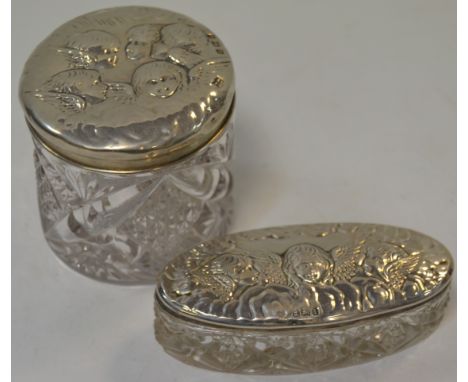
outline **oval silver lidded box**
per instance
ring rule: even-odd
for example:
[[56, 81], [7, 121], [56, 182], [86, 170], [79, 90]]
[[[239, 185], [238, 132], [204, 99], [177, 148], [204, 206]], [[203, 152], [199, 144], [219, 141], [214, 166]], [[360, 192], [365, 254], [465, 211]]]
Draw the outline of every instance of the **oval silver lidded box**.
[[126, 284], [154, 282], [154, 274], [167, 261], [166, 254], [179, 252], [199, 242], [224, 233], [229, 222], [231, 210], [231, 175], [229, 169], [233, 135], [232, 117], [234, 106], [234, 75], [231, 59], [224, 45], [215, 34], [199, 23], [183, 15], [157, 8], [132, 6], [105, 9], [80, 16], [60, 26], [39, 45], [26, 63], [20, 84], [20, 97], [35, 146], [34, 158], [36, 166], [40, 213], [46, 240], [60, 259], [77, 271], [99, 280]]
[[171, 260], [159, 276], [155, 296], [155, 337], [168, 353], [182, 361], [197, 366], [225, 372], [267, 374], [301, 373], [345, 366], [385, 356], [411, 345], [431, 333], [441, 321], [448, 299], [453, 265], [451, 256], [444, 246], [430, 237], [407, 229], [384, 225], [350, 224], [318, 224], [269, 228], [233, 234], [200, 244]]

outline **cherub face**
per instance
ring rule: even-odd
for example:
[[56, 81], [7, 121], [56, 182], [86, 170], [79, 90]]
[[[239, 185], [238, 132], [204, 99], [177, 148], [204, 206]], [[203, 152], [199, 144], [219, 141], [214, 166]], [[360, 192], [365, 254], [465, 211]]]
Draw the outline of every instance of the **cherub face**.
[[151, 56], [151, 51], [153, 44], [159, 41], [160, 37], [160, 33], [161, 25], [153, 24], [145, 24], [143, 25], [139, 25], [132, 28], [127, 32], [127, 44], [125, 48], [125, 52], [128, 59], [133, 60], [138, 60], [147, 57]]
[[147, 95], [160, 98], [167, 98], [171, 96], [179, 89], [183, 87], [186, 82], [186, 75], [184, 71], [176, 65], [170, 63], [159, 61], [141, 65], [135, 72], [132, 81], [135, 91], [137, 95]]
[[309, 284], [316, 284], [321, 282], [326, 279], [329, 274], [330, 265], [328, 261], [321, 257], [311, 255], [306, 261], [298, 263], [294, 267], [296, 273], [303, 281]]
[[332, 280], [333, 260], [329, 254], [322, 249], [311, 244], [298, 244], [288, 249], [285, 255], [284, 269], [289, 278], [299, 278], [304, 283], [313, 285], [321, 283], [327, 283]]

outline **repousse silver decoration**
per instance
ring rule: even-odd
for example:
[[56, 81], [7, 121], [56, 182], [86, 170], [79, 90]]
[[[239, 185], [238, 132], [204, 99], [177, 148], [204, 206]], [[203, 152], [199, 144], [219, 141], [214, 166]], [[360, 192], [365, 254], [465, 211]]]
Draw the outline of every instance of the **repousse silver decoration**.
[[88, 167], [111, 171], [139, 171], [152, 168], [182, 158], [207, 144], [221, 127], [229, 116], [234, 96], [234, 83], [231, 59], [221, 41], [204, 26], [185, 16], [172, 12], [150, 7], [120, 7], [89, 13], [68, 22], [57, 29], [38, 46], [26, 63], [21, 82], [20, 97], [24, 107], [26, 119], [35, 135], [49, 148], [58, 154]]
[[225, 232], [231, 213], [231, 177], [229, 165], [232, 149], [234, 93], [234, 80], [231, 60], [222, 42], [204, 26], [183, 15], [151, 7], [120, 7], [89, 13], [62, 25], [40, 44], [26, 63], [21, 82], [20, 97], [24, 107], [26, 120], [34, 138], [40, 209], [45, 236], [51, 247], [66, 264], [91, 277], [107, 281], [125, 283], [154, 282], [155, 273], [170, 256], [199, 242]]
[[155, 310], [156, 314], [155, 327], [157, 339], [169, 353], [185, 362], [217, 370], [244, 373], [290, 373], [312, 371], [343, 366], [390, 354], [428, 335], [439, 323], [448, 299], [452, 268], [452, 257], [443, 246], [432, 238], [410, 230], [391, 226], [364, 224], [317, 224], [280, 227], [233, 234], [201, 244], [175, 258], [166, 266], [157, 283]]

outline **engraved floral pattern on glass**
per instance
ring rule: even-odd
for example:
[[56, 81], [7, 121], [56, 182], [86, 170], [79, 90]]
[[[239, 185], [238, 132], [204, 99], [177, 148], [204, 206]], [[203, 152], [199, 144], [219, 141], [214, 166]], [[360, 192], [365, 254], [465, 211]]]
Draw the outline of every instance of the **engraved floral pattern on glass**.
[[39, 142], [35, 141], [35, 159], [38, 187], [39, 205], [43, 229], [48, 243], [61, 260], [74, 269], [88, 276], [105, 281], [125, 283], [141, 283], [154, 282], [155, 274], [171, 257], [201, 241], [225, 233], [230, 220], [232, 204], [230, 193], [232, 183], [229, 169], [232, 141], [232, 125], [229, 125], [220, 138], [186, 160], [149, 172], [130, 174], [116, 174], [93, 171], [66, 162], [47, 151]]

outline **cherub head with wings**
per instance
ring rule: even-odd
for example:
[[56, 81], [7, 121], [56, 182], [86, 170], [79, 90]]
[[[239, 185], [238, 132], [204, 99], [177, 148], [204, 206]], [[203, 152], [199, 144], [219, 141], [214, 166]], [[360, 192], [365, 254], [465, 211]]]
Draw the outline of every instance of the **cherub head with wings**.
[[143, 25], [138, 25], [131, 28], [127, 31], [127, 42], [125, 48], [125, 53], [128, 59], [133, 60], [140, 60], [151, 56], [153, 45], [160, 41], [160, 31], [163, 25], [157, 24], [141, 24]]
[[108, 84], [102, 82], [99, 72], [94, 70], [78, 69], [69, 69], [61, 72], [55, 75], [42, 86], [35, 96], [43, 100], [56, 106], [64, 112], [79, 112], [84, 110], [88, 104], [96, 104], [105, 100], [107, 95], [108, 88]]
[[316, 285], [331, 284], [333, 281], [333, 274], [334, 262], [331, 254], [316, 245], [307, 243], [303, 243], [292, 246], [288, 249], [284, 255], [283, 266], [283, 270], [287, 276], [288, 280], [288, 284], [292, 287], [298, 287], [303, 284], [310, 285]]
[[361, 272], [362, 266], [365, 256], [361, 245], [351, 246], [337, 246], [328, 251], [316, 245], [307, 243], [295, 245], [289, 248], [284, 255], [283, 269], [288, 278], [290, 286], [298, 286], [302, 284], [313, 285], [330, 285], [337, 281], [350, 281]]

